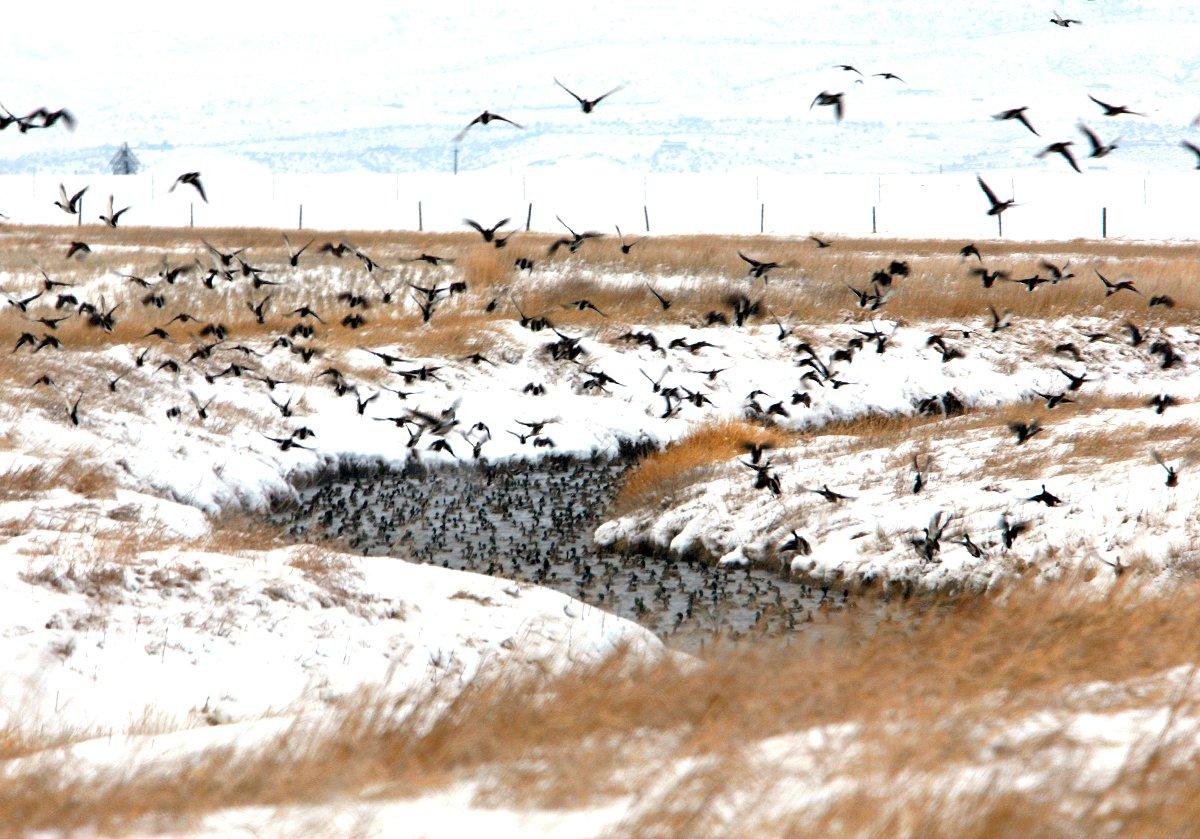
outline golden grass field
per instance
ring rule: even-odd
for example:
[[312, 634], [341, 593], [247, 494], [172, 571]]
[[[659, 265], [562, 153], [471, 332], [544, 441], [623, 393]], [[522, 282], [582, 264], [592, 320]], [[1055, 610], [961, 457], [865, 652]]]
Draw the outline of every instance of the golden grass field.
[[[589, 241], [577, 254], [545, 256], [550, 236], [517, 233], [502, 251], [482, 243], [474, 233], [439, 234], [290, 231], [293, 246], [314, 242], [297, 269], [289, 268], [281, 230], [255, 230], [66, 227], [0, 227], [0, 288], [13, 300], [42, 289], [42, 272], [55, 281], [93, 286], [76, 297], [117, 310], [111, 333], [93, 327], [82, 317], [70, 317], [51, 331], [32, 318], [70, 316], [75, 307], [53, 308], [59, 288], [30, 303], [25, 314], [9, 304], [0, 317], [0, 347], [14, 347], [20, 334], [57, 337], [67, 354], [43, 350], [36, 357], [38, 370], [70, 372], [72, 350], [96, 351], [115, 345], [154, 348], [175, 354], [213, 340], [199, 334], [206, 323], [224, 326], [230, 343], [282, 336], [298, 321], [292, 310], [307, 304], [325, 319], [308, 345], [321, 355], [360, 346], [386, 347], [408, 357], [458, 358], [494, 349], [502, 329], [524, 313], [601, 341], [613, 341], [633, 325], [702, 324], [708, 312], [729, 314], [728, 299], [739, 294], [764, 303], [755, 324], [779, 323], [803, 340], [807, 325], [869, 320], [871, 313], [858, 308], [847, 284], [866, 289], [871, 275], [896, 257], [910, 263], [910, 275], [896, 277], [887, 303], [877, 316], [905, 324], [925, 320], [976, 327], [990, 324], [989, 306], [1019, 319], [1094, 316], [1118, 324], [1129, 318], [1143, 327], [1191, 323], [1200, 308], [1200, 294], [1191, 278], [1200, 247], [1109, 242], [984, 243], [985, 264], [1020, 278], [1039, 272], [1039, 258], [1070, 264], [1077, 278], [1030, 293], [1017, 284], [998, 282], [987, 291], [967, 271], [978, 262], [958, 256], [959, 242], [870, 239], [842, 240], [823, 250], [806, 240], [706, 236], [646, 238], [625, 256], [611, 238]], [[248, 248], [242, 256], [274, 284], [255, 289], [244, 275], [206, 289], [200, 279], [213, 265], [203, 241], [223, 249]], [[9, 398], [39, 403], [62, 398], [28, 393], [31, 366], [27, 346], [15, 355], [0, 349], [0, 379], [16, 387]], [[466, 281], [467, 291], [439, 304], [430, 322], [424, 325], [409, 283], [430, 288], [452, 281]], [[349, 241], [382, 266], [369, 273], [357, 258], [315, 253], [322, 243]], [[737, 251], [786, 263], [766, 281], [749, 278]], [[1095, 267], [1112, 279], [1135, 278], [1143, 293], [1105, 297]], [[340, 321], [350, 310], [337, 296], [348, 291], [364, 296], [363, 325], [355, 330]], [[69, 243], [78, 240], [94, 246], [87, 258], [64, 259]], [[165, 266], [190, 268], [175, 284], [166, 284], [155, 277]], [[410, 260], [424, 252], [454, 259], [453, 265], [436, 267]], [[1176, 307], [1146, 307], [1149, 296], [1168, 293]], [[646, 286], [657, 284], [673, 305], [664, 311]], [[521, 256], [537, 261], [532, 273], [517, 270], [512, 263]], [[570, 305], [581, 298], [591, 301], [605, 316]], [[120, 277], [123, 273], [142, 277], [154, 287], [148, 289]], [[196, 318], [193, 323], [168, 323], [181, 312]], [[356, 372], [365, 379], [382, 374], [373, 366]], [[250, 308], [264, 301], [262, 324]], [[151, 333], [160, 327], [169, 333], [167, 342]], [[161, 295], [161, 308], [147, 299]]]
[[[28, 768], [0, 785], [0, 831], [96, 829], [114, 833], [138, 825], [177, 826], [224, 807], [414, 798], [466, 779], [480, 781], [477, 805], [572, 810], [630, 795], [630, 813], [618, 833], [636, 836], [759, 835], [1044, 836], [1189, 834], [1200, 807], [1192, 733], [1198, 710], [1194, 674], [1200, 636], [1200, 592], [1193, 583], [1158, 594], [1119, 586], [1103, 597], [1080, 597], [1070, 584], [949, 604], [893, 605], [866, 618], [854, 610], [824, 614], [813, 631], [782, 642], [711, 650], [701, 661], [636, 661], [619, 654], [599, 665], [551, 677], [481, 676], [452, 698], [435, 688], [397, 701], [365, 693], [344, 702], [330, 720], [298, 725], [255, 746], [216, 749], [180, 764], [99, 778], [85, 785], [65, 783], [53, 756], [38, 762], [38, 752], [60, 745], [65, 737], [16, 729], [0, 732], [0, 755], [31, 758]], [[1097, 787], [1079, 783], [1089, 755], [1069, 726], [1081, 714], [1116, 714], [1140, 710], [1159, 710], [1162, 719]], [[823, 744], [772, 758], [759, 750], [764, 740], [832, 726]], [[798, 810], [787, 810], [788, 799], [840, 779], [851, 784]], [[1016, 782], [1032, 770], [1040, 781], [1030, 789]], [[1012, 734], [1037, 720], [1032, 735]]]
[[[1023, 279], [1038, 272], [1040, 257], [1071, 266], [1075, 279], [1029, 292], [1016, 283], [997, 282], [989, 291], [966, 272], [978, 262], [958, 257], [960, 243], [874, 239], [844, 240], [820, 251], [811, 242], [763, 237], [748, 239], [708, 236], [647, 238], [625, 256], [610, 239], [592, 240], [575, 255], [545, 255], [551, 236], [517, 233], [503, 251], [484, 244], [473, 234], [290, 232], [294, 246], [316, 239], [295, 273], [288, 267], [280, 231], [71, 228], [9, 228], [0, 231], [0, 269], [22, 279], [3, 284], [10, 295], [40, 285], [40, 272], [71, 283], [112, 277], [120, 290], [106, 296], [108, 306], [119, 305], [115, 332], [107, 335], [70, 320], [59, 327], [65, 345], [90, 348], [106, 343], [136, 341], [179, 311], [226, 325], [235, 339], [275, 334], [294, 321], [287, 312], [305, 302], [319, 311], [344, 313], [334, 297], [349, 289], [376, 301], [361, 329], [350, 330], [332, 318], [321, 339], [333, 345], [396, 344], [429, 354], [470, 352], [488, 342], [488, 324], [517, 318], [514, 301], [529, 315], [544, 315], [559, 325], [608, 334], [630, 323], [699, 323], [707, 311], [726, 310], [731, 293], [764, 300], [763, 322], [775, 317], [793, 326], [863, 317], [846, 285], [867, 288], [871, 275], [897, 257], [910, 263], [911, 275], [895, 279], [890, 299], [878, 316], [904, 321], [988, 318], [987, 306], [1020, 318], [1064, 316], [1133, 317], [1140, 323], [1189, 323], [1200, 307], [1193, 275], [1200, 247], [1192, 245], [1150, 245], [1114, 242], [985, 243], [985, 264]], [[201, 287], [196, 269], [173, 286], [159, 285], [166, 302], [162, 309], [140, 304], [147, 291], [116, 277], [127, 272], [152, 280], [163, 264], [211, 266], [201, 237], [221, 248], [249, 247], [243, 257], [282, 285], [252, 289], [244, 278], [231, 285], [218, 279], [216, 292]], [[430, 324], [424, 326], [405, 283], [436, 284], [450, 278], [466, 280], [469, 290], [440, 308]], [[353, 258], [314, 254], [323, 242], [349, 241], [384, 267], [370, 274]], [[767, 281], [749, 279], [737, 251], [785, 263]], [[1111, 279], [1134, 278], [1143, 294], [1121, 293], [1106, 299], [1095, 268]], [[88, 241], [97, 251], [80, 261], [63, 259], [72, 240]], [[425, 251], [457, 260], [453, 266], [436, 267], [407, 261]], [[673, 306], [664, 312], [643, 284], [662, 281]], [[246, 304], [273, 295], [264, 324], [259, 324]], [[11, 316], [3, 320], [0, 336], [14, 338], [27, 327]], [[592, 301], [609, 318], [563, 305], [582, 298]], [[1172, 296], [1176, 307], [1146, 309], [1150, 295]], [[520, 256], [536, 260], [533, 273], [517, 271], [512, 264]], [[377, 303], [384, 290], [394, 293], [391, 306]], [[483, 309], [493, 299], [499, 303], [491, 314]]]

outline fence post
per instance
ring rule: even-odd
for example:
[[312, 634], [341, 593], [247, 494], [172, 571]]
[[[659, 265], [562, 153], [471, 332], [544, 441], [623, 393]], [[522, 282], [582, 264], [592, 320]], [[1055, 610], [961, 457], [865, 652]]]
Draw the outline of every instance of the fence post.
[[1102, 238], [1107, 239], [1107, 207], [1102, 207], [1101, 223], [1102, 231]]
[[765, 229], [765, 203], [760, 203], [760, 234], [763, 234]]
[[422, 203], [419, 199], [418, 204], [418, 228], [419, 232], [423, 232], [423, 208]]
[[650, 223], [648, 213], [648, 206], [644, 204], [643, 207], [644, 215], [645, 231], [647, 234], [650, 233]]
[[302, 202], [299, 206], [298, 219], [298, 230], [303, 230], [303, 206]]
[[194, 229], [194, 202], [189, 202], [189, 227]]
[[78, 206], [77, 222], [77, 226], [82, 226], [82, 220], [84, 212], [84, 199], [81, 195]]
[[525, 233], [530, 231], [532, 211], [532, 202], [528, 203], [527, 216], [525, 227]]
[[457, 146], [453, 150], [453, 174], [457, 175], [458, 171], [459, 157], [459, 150]]
[[877, 216], [876, 207], [872, 205], [872, 234], [877, 234]]
[[998, 238], [1003, 238], [1003, 218], [1002, 213], [997, 213], [998, 231]]

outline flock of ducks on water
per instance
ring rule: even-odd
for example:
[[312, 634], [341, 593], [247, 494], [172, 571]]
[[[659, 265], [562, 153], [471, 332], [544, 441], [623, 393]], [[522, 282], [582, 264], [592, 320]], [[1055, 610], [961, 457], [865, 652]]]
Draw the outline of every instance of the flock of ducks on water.
[[278, 507], [273, 516], [294, 538], [324, 537], [362, 554], [405, 555], [419, 561], [551, 587], [584, 602], [639, 622], [661, 635], [692, 643], [715, 634], [727, 636], [785, 631], [813, 620], [816, 611], [847, 602], [848, 593], [832, 594], [829, 586], [812, 587], [766, 571], [748, 568], [733, 572], [704, 563], [685, 563], [657, 556], [624, 557], [596, 552], [589, 536], [620, 481], [624, 465], [607, 459], [551, 458], [543, 464], [519, 463], [486, 464], [477, 469], [420, 468], [401, 473], [386, 471], [340, 475], [301, 493], [301, 502]]

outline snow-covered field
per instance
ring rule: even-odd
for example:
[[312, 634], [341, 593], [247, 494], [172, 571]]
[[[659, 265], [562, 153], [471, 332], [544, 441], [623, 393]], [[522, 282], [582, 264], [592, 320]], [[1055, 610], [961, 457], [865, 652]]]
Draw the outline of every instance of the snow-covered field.
[[[606, 166], [634, 172], [694, 172], [935, 173], [941, 171], [1067, 170], [1061, 159], [1036, 160], [1034, 154], [1051, 141], [1073, 139], [1086, 151], [1075, 122], [1086, 118], [1107, 142], [1120, 136], [1119, 151], [1086, 166], [1142, 174], [1147, 168], [1185, 173], [1195, 162], [1179, 145], [1200, 108], [1195, 42], [1200, 39], [1200, 12], [1189, 4], [1160, 0], [1108, 3], [1063, 0], [1057, 12], [1084, 22], [1066, 29], [1050, 24], [1053, 9], [1040, 2], [930, 4], [928, 0], [804, 4], [771, 0], [746, 7], [719, 1], [645, 3], [627, 11], [592, 2], [530, 2], [514, 8], [430, 7], [357, 0], [331, 11], [319, 5], [279, 12], [221, 0], [185, 17], [171, 7], [140, 0], [119, 15], [80, 4], [69, 15], [27, 4], [12, 11], [5, 45], [11, 68], [4, 105], [18, 112], [42, 106], [74, 108], [81, 125], [76, 133], [0, 134], [0, 156], [9, 172], [101, 172], [117, 146], [128, 141], [148, 165], [169, 161], [173, 177], [216, 155], [257, 162], [276, 172], [449, 172], [453, 163], [453, 137], [485, 107], [527, 126], [521, 131], [500, 123], [472, 131], [461, 144], [460, 168], [518, 170]], [[820, 91], [846, 92], [846, 119], [838, 125], [827, 108], [808, 108]], [[554, 82], [554, 77], [587, 98], [627, 85], [588, 115]], [[1144, 118], [1104, 119], [1087, 94], [1146, 113]], [[1041, 138], [990, 115], [1024, 105]], [[903, 82], [873, 75], [894, 72]], [[864, 75], [836, 69], [851, 64]]]
[[[3, 365], [5, 400], [0, 423], [7, 488], [3, 504], [5, 624], [0, 688], [11, 737], [67, 742], [36, 759], [74, 762], [179, 759], [233, 739], [270, 737], [378, 685], [398, 694], [448, 677], [466, 683], [482, 668], [518, 663], [549, 672], [593, 662], [627, 644], [640, 656], [656, 656], [662, 645], [638, 627], [561, 595], [496, 579], [282, 543], [226, 519], [290, 494], [290, 480], [344, 463], [466, 460], [616, 452], [623, 440], [669, 444], [707, 420], [740, 418], [797, 435], [765, 455], [781, 493], [753, 488], [754, 472], [733, 460], [700, 469], [597, 529], [597, 542], [711, 561], [782, 568], [831, 590], [962, 590], [1080, 575], [1099, 592], [1128, 573], [1156, 585], [1189, 576], [1195, 563], [1197, 487], [1188, 470], [1199, 390], [1191, 370], [1200, 339], [1186, 316], [1190, 291], [1164, 274], [1143, 288], [1179, 295], [1181, 310], [1151, 310], [1131, 291], [1108, 300], [1090, 265], [1119, 277], [1137, 275], [1137, 257], [1074, 261], [1078, 278], [1010, 298], [1033, 308], [996, 332], [988, 316], [912, 318], [928, 282], [979, 287], [957, 256], [874, 252], [857, 243], [835, 263], [780, 270], [772, 280], [715, 280], [713, 268], [620, 269], [587, 255], [544, 263], [526, 279], [478, 280], [478, 255], [495, 249], [459, 239], [425, 239], [425, 246], [459, 257], [452, 266], [411, 268], [399, 261], [414, 245], [380, 239], [369, 246], [389, 280], [328, 256], [307, 257], [293, 270], [275, 239], [258, 239], [243, 257], [280, 285], [253, 289], [253, 273], [206, 288], [194, 273], [171, 284], [153, 279], [162, 259], [182, 264], [201, 246], [179, 233], [173, 245], [135, 245], [92, 229], [93, 253], [81, 263], [51, 266], [78, 299], [118, 306], [111, 335], [78, 319], [44, 331], [30, 319], [55, 314], [51, 293], [5, 315], [10, 338], [29, 328], [61, 336], [64, 349], [17, 347]], [[14, 301], [34, 293], [44, 280], [30, 260], [56, 261], [69, 233], [14, 229], [4, 285]], [[882, 311], [863, 314], [834, 278], [847, 265], [884, 264], [893, 256], [911, 262]], [[440, 304], [424, 328], [413, 299], [382, 302], [382, 288], [408, 280], [418, 286], [468, 280], [467, 291]], [[705, 324], [695, 313], [720, 302], [728, 286], [768, 302], [743, 328]], [[393, 810], [371, 808], [366, 824], [479, 796], [463, 788]], [[510, 828], [589, 832], [569, 817], [521, 812]], [[800, 291], [838, 315], [804, 323], [783, 305]], [[612, 308], [609, 318], [548, 303], [581, 290]], [[238, 811], [203, 824], [217, 833], [262, 825], [263, 813]], [[1066, 293], [1086, 302], [1078, 314], [1036, 315], [1041, 300]], [[533, 299], [558, 328], [526, 329], [515, 301]], [[338, 323], [352, 308], [342, 292], [368, 296], [362, 333]], [[949, 394], [962, 403], [962, 414], [922, 416], [922, 402]], [[169, 301], [160, 309], [141, 300], [148, 292], [117, 275], [146, 275]], [[1006, 423], [1036, 419], [1046, 429], [1019, 446]], [[946, 524], [936, 550], [917, 541], [935, 513]], [[1066, 394], [1078, 401], [1047, 410], [1037, 393]], [[243, 304], [271, 294], [263, 325]], [[676, 301], [671, 312], [659, 311], [645, 284]], [[1002, 515], [1021, 528], [1007, 546], [997, 523]], [[1160, 414], [1144, 403], [1163, 393], [1178, 402]], [[1146, 339], [1134, 346], [1122, 324], [1136, 318]], [[1181, 471], [1172, 488], [1152, 449]], [[825, 486], [850, 497], [832, 504], [811, 490]], [[1031, 500], [1043, 486], [1063, 503], [1050, 507]], [[20, 750], [7, 769], [19, 776], [32, 758]], [[654, 335], [659, 349], [622, 339], [638, 332]], [[521, 422], [547, 422], [544, 430], [520, 438]], [[305, 321], [317, 332], [276, 341]], [[1150, 249], [1144, 258], [1156, 264], [1179, 256]], [[1019, 253], [987, 260], [1018, 265], [1032, 257]], [[1063, 370], [1088, 379], [1075, 392]], [[201, 335], [219, 320], [226, 337]], [[180, 309], [199, 320], [169, 324]], [[322, 320], [289, 309], [310, 305]], [[1162, 341], [1176, 360], [1163, 367]], [[489, 299], [498, 310], [479, 320]]]
[[[1194, 582], [1200, 559], [1195, 438], [1200, 425], [1194, 193], [1200, 158], [1200, 9], [1166, 0], [930, 4], [929, 0], [796, 4], [532, 2], [494, 10], [363, 1], [288, 9], [218, 0], [190, 10], [139, 0], [111, 6], [26, 4], [5, 12], [5, 113], [69, 107], [78, 129], [0, 123], [0, 529], [0, 833], [38, 829], [157, 835], [528, 835], [937, 834], [920, 807], [957, 815], [1000, 801], [973, 833], [1036, 835], [1062, 820], [1119, 836], [1135, 812], [1155, 835], [1187, 832], [1197, 729]], [[730, 569], [685, 604], [688, 617], [744, 566], [792, 578], [818, 606], [764, 602], [804, 625], [706, 660], [671, 649], [642, 627], [551, 589], [388, 557], [355, 557], [343, 543], [295, 544], [267, 524], [266, 510], [342, 469], [616, 455], [632, 443], [662, 450], [639, 464], [593, 534], [599, 549]], [[493, 246], [464, 231], [464, 217], [516, 231]], [[128, 142], [144, 171], [112, 176], [107, 159]], [[997, 226], [976, 176], [1016, 203]], [[87, 191], [78, 217], [53, 206], [61, 187]], [[109, 200], [128, 209], [116, 230], [94, 226]], [[550, 247], [567, 225], [608, 237]], [[1070, 139], [1082, 171], [1042, 148]], [[479, 125], [453, 139], [484, 108], [517, 122]], [[846, 119], [813, 104], [819, 92], [843, 98]], [[187, 171], [201, 173], [208, 196], [172, 184]], [[665, 604], [673, 581], [641, 565]], [[583, 111], [562, 86], [606, 99]], [[745, 255], [781, 263], [756, 279]], [[1115, 148], [1089, 153], [1084, 126]], [[1024, 106], [1032, 127], [994, 115]], [[1056, 812], [1023, 822], [1032, 803]]]

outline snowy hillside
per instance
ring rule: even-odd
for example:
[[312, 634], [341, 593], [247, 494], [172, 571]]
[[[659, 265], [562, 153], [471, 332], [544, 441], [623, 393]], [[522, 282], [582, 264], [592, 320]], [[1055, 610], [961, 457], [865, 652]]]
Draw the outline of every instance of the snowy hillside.
[[[28, 826], [163, 835], [393, 835], [399, 819], [417, 835], [454, 835], [482, 823], [513, 835], [627, 833], [630, 818], [681, 796], [673, 785], [695, 767], [689, 743], [736, 743], [748, 760], [715, 772], [773, 812], [804, 812], [865, 786], [888, 795], [1000, 774], [995, 784], [1040, 784], [1055, 771], [1059, 731], [1088, 774], [1073, 772], [1071, 789], [1091, 795], [1172, 717], [1163, 697], [1195, 689], [1172, 649], [1194, 656], [1195, 595], [1129, 608], [1144, 629], [1133, 643], [1111, 637], [1122, 581], [1169, 593], [1195, 574], [1200, 546], [1193, 444], [1200, 421], [1194, 248], [1078, 243], [1042, 255], [1070, 276], [1032, 290], [999, 281], [983, 290], [953, 245], [884, 253], [868, 243], [755, 242], [785, 262], [768, 281], [729, 277], [738, 244], [645, 241], [627, 255], [605, 240], [570, 256], [544, 257], [545, 239], [521, 235], [504, 255], [461, 235], [357, 239], [381, 264], [372, 270], [311, 251], [293, 268], [272, 231], [240, 231], [237, 240], [259, 272], [206, 285], [194, 272], [155, 282], [129, 279], [200, 255], [196, 240], [171, 231], [84, 229], [93, 249], [84, 261], [61, 259], [75, 230], [6, 230], [7, 347], [0, 364], [0, 603], [8, 617], [0, 643], [0, 833]], [[600, 545], [641, 550], [628, 566], [649, 577], [644, 552], [720, 565], [703, 600], [670, 606], [685, 588], [681, 575], [660, 576], [665, 611], [744, 601], [797, 619], [774, 669], [747, 657], [776, 643], [757, 626], [739, 655], [676, 656], [644, 628], [614, 614], [605, 568], [532, 586], [504, 576], [523, 547], [506, 542], [488, 576], [409, 562], [399, 504], [363, 522], [398, 533], [398, 556], [355, 557], [351, 544], [287, 544], [252, 514], [339, 464], [390, 462], [393, 466], [614, 453], [620, 440], [675, 441], [684, 453], [719, 420], [738, 430], [730, 456], [686, 458], [616, 503], [593, 533]], [[944, 681], [947, 648], [988, 650], [998, 660], [1039, 659], [1025, 623], [1005, 635], [989, 624], [967, 639], [929, 627], [898, 619], [904, 638], [892, 663], [830, 645], [825, 660], [862, 657], [867, 693], [894, 698], [899, 721], [829, 698], [814, 660], [839, 628], [888, 605], [872, 595], [999, 588], [1079, 578], [1071, 602], [1095, 601], [1106, 622], [1081, 638], [1079, 621], [1057, 620], [1075, 662], [1082, 650], [1134, 669], [1084, 672], [1070, 698], [1035, 682], [1039, 704], [997, 715], [991, 681], [984, 698], [955, 710], [983, 714], [960, 757], [890, 786], [853, 760], [910, 732], [915, 702], [894, 690], [909, 670]], [[620, 697], [642, 683], [605, 657], [627, 647], [627, 664], [669, 666], [675, 693], [644, 687], [659, 708], [733, 717], [755, 730], [694, 738], [669, 715], [615, 737], [578, 736], [585, 707], [610, 721], [641, 707]], [[803, 667], [793, 694], [712, 678], [754, 708], [708, 701], [707, 687], [679, 676], [745, 658], [745, 673]], [[73, 295], [111, 307], [112, 333], [53, 307], [34, 259], [45, 261]], [[861, 311], [844, 285], [899, 256], [882, 311]], [[815, 605], [745, 589], [748, 565], [821, 592]], [[410, 776], [417, 736], [438, 744], [457, 729], [463, 750], [437, 748], [454, 772]], [[423, 325], [402, 285], [466, 284]], [[988, 244], [977, 263], [1024, 274], [1041, 256]], [[546, 775], [572, 782], [564, 799], [508, 797]], [[768, 315], [729, 324], [737, 292], [756, 296]], [[438, 266], [401, 262], [419, 242], [455, 261]], [[405, 714], [428, 689], [434, 699], [426, 733]], [[756, 485], [751, 439], [771, 445], [759, 465], [780, 492]], [[588, 749], [601, 741], [627, 744], [616, 763], [597, 762]], [[537, 270], [515, 277], [506, 267], [515, 252], [538, 255]], [[1178, 724], [1193, 755], [1197, 713], [1185, 707]], [[480, 673], [512, 679], [513, 694], [488, 694]], [[1020, 767], [1011, 751], [1034, 739], [1044, 748]], [[1134, 281], [1110, 296], [1093, 270]], [[823, 705], [821, 721], [792, 716], [801, 702]], [[433, 505], [432, 528], [461, 515]], [[330, 505], [331, 520], [353, 528], [355, 518]], [[366, 313], [360, 330], [337, 316]], [[589, 691], [553, 689], [581, 678]], [[1169, 292], [1177, 306], [1149, 305]]]
[[[1084, 23], [1067, 28], [1051, 25], [1051, 3], [1027, 2], [938, 4], [924, 0], [811, 4], [649, 3], [628, 11], [608, 4], [529, 2], [512, 8], [358, 2], [287, 10], [218, 1], [186, 16], [163, 4], [127, 3], [121, 16], [104, 7], [61, 8], [26, 5], [7, 14], [5, 106], [21, 114], [42, 105], [74, 109], [79, 130], [0, 134], [0, 172], [100, 172], [117, 145], [128, 141], [150, 165], [167, 156], [230, 154], [281, 172], [448, 171], [456, 132], [486, 107], [528, 126], [522, 131], [501, 123], [473, 129], [460, 148], [462, 168], [520, 170], [556, 165], [625, 168], [639, 172], [762, 170], [789, 172], [891, 173], [1017, 169], [1068, 171], [1060, 159], [1036, 160], [1033, 155], [1048, 142], [1071, 139], [1087, 152], [1075, 122], [1085, 118], [1107, 143], [1120, 136], [1120, 150], [1090, 166], [1111, 171], [1188, 170], [1194, 163], [1178, 142], [1200, 136], [1189, 124], [1200, 110], [1200, 11], [1189, 4], [1155, 0], [1117, 4], [1061, 0], [1058, 11]], [[587, 98], [627, 85], [587, 115], [552, 81], [556, 77]], [[847, 120], [837, 125], [829, 108], [808, 109], [822, 90], [846, 93]], [[992, 113], [1025, 105], [1041, 139], [1014, 122], [995, 122]], [[1105, 119], [1087, 94], [1144, 112], [1146, 116]], [[843, 63], [856, 66], [864, 76], [834, 68]], [[873, 75], [894, 72], [903, 82]]]

